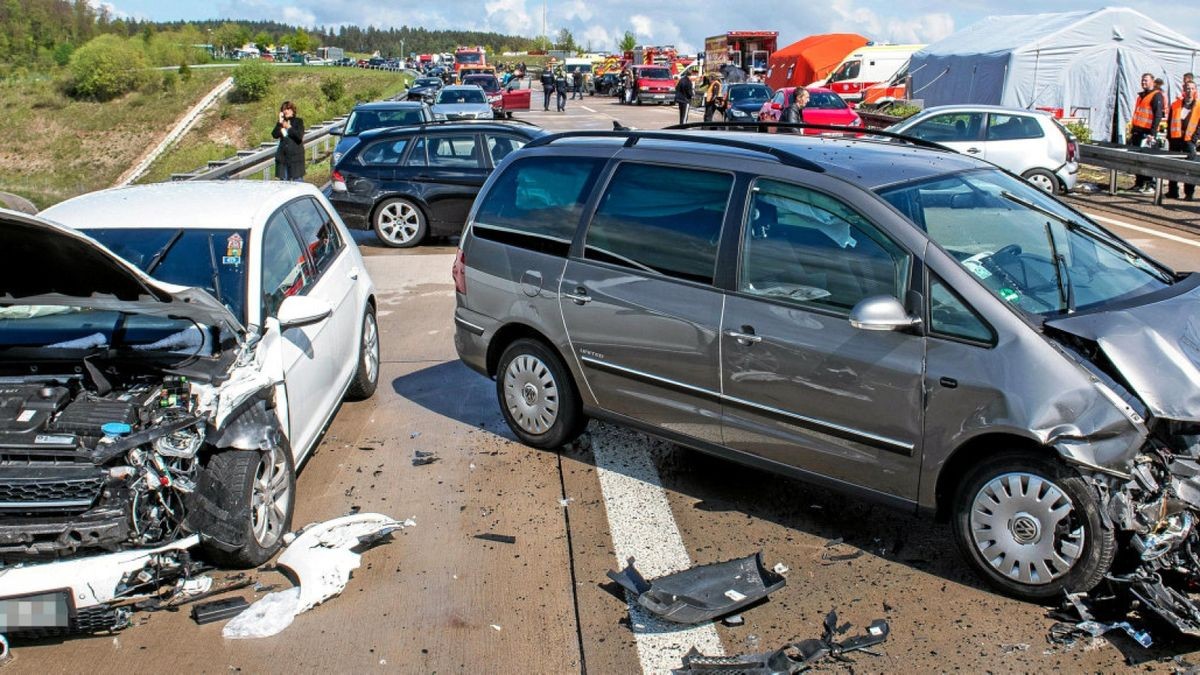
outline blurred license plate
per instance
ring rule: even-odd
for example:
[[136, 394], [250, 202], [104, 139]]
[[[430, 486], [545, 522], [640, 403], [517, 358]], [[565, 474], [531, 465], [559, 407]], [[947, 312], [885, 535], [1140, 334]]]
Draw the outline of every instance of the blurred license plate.
[[62, 628], [68, 626], [69, 618], [68, 596], [66, 592], [54, 592], [15, 598], [0, 599], [0, 633], [21, 629], [40, 628]]

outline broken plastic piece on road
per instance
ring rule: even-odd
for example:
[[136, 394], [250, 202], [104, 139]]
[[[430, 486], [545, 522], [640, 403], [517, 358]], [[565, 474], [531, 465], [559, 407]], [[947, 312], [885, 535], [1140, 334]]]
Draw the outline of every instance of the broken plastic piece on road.
[[824, 565], [830, 565], [855, 559], [862, 556], [865, 552], [861, 549], [854, 549], [841, 553], [835, 552], [844, 549], [852, 549], [847, 545], [841, 537], [829, 541], [823, 546], [820, 556], [821, 563]]
[[500, 543], [511, 544], [516, 544], [516, 537], [511, 535], [506, 535], [490, 533], [482, 533], [482, 534], [473, 535], [476, 539]]
[[693, 624], [725, 616], [763, 599], [786, 584], [786, 579], [765, 567], [760, 552], [747, 557], [709, 565], [699, 566], [661, 577], [649, 583], [636, 569], [632, 556], [624, 570], [608, 572], [608, 577], [630, 592], [640, 606], [657, 616], [676, 623]]
[[213, 581], [212, 577], [205, 575], [192, 577], [185, 580], [180, 584], [177, 594], [189, 598], [198, 596], [208, 592], [213, 587]]
[[203, 603], [193, 606], [191, 613], [191, 617], [197, 624], [202, 625], [235, 617], [249, 607], [249, 603], [241, 596], [234, 597]]
[[683, 657], [682, 668], [672, 671], [676, 675], [701, 675], [709, 673], [735, 673], [741, 675], [788, 675], [809, 670], [816, 662], [828, 657], [840, 661], [850, 661], [846, 655], [856, 651], [872, 654], [867, 649], [888, 640], [890, 627], [886, 620], [880, 619], [874, 621], [869, 625], [865, 634], [849, 638], [840, 642], [834, 641], [834, 637], [849, 630], [850, 624], [838, 625], [836, 611], [830, 611], [825, 618], [823, 638], [792, 643], [772, 652], [733, 656], [705, 656], [694, 647]]
[[773, 567], [773, 571], [777, 574], [782, 575], [786, 575], [790, 571], [788, 567], [782, 563], [778, 563]]
[[743, 616], [740, 614], [728, 615], [721, 620], [723, 624], [729, 627], [738, 627], [744, 625], [745, 621]]
[[502, 629], [501, 625], [495, 624], [491, 624], [491, 626], [490, 627], [496, 631], [501, 631]]
[[225, 638], [249, 638], [274, 636], [291, 624], [295, 616], [339, 594], [348, 582], [352, 571], [360, 566], [362, 549], [384, 540], [394, 531], [415, 525], [412, 519], [401, 522], [377, 513], [361, 513], [308, 525], [280, 556], [277, 564], [290, 570], [299, 586], [265, 595], [227, 624], [222, 631]]
[[435, 453], [426, 451], [415, 450], [412, 460], [412, 466], [424, 466], [439, 461], [440, 458]]

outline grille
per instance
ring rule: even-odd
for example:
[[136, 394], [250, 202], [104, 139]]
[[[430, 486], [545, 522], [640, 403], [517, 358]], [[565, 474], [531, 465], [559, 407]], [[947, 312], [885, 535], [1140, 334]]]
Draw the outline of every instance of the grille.
[[80, 478], [42, 480], [34, 479], [0, 478], [0, 510], [25, 510], [29, 509], [46, 510], [83, 510], [91, 506], [101, 491], [104, 481], [101, 475]]

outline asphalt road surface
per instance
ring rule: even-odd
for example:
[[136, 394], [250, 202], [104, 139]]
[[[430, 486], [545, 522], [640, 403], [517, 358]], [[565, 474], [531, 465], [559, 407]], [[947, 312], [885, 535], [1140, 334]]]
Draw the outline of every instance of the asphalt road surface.
[[[368, 551], [343, 594], [302, 615], [279, 636], [262, 640], [224, 641], [220, 623], [197, 627], [184, 612], [138, 614], [132, 627], [116, 635], [17, 645], [5, 673], [263, 672], [597, 673], [666, 672], [692, 646], [728, 654], [765, 651], [802, 638], [820, 637], [822, 617], [832, 608], [859, 630], [878, 617], [891, 622], [891, 639], [845, 668], [867, 672], [1123, 670], [1128, 655], [1150, 669], [1171, 670], [1197, 646], [1177, 643], [1143, 650], [1121, 636], [1080, 642], [1069, 649], [1047, 643], [1047, 608], [1004, 598], [987, 590], [958, 557], [948, 527], [685, 450], [619, 427], [594, 423], [583, 443], [559, 453], [535, 451], [514, 442], [498, 411], [493, 384], [457, 363], [452, 343], [452, 242], [440, 242], [411, 251], [384, 249], [368, 234], [358, 238], [379, 291], [383, 379], [373, 400], [344, 405], [299, 477], [295, 525], [341, 516], [355, 507], [417, 521], [391, 542]], [[632, 555], [647, 576], [758, 552], [788, 567], [787, 586], [744, 614], [744, 626], [663, 627], [634, 612], [604, 575]], [[1154, 211], [1146, 198], [1101, 201], [1088, 197], [1074, 202], [1167, 263], [1180, 269], [1200, 268], [1200, 238], [1156, 223], [1192, 211]], [[601, 96], [568, 103], [567, 113], [543, 112], [535, 90], [535, 111], [520, 116], [553, 129], [611, 127], [613, 118], [644, 129], [676, 122], [675, 108], [620, 106]], [[441, 460], [427, 466], [411, 466], [414, 450], [434, 451]], [[288, 584], [279, 572], [251, 572], [265, 584]], [[513, 535], [512, 545], [474, 538], [486, 533]]]

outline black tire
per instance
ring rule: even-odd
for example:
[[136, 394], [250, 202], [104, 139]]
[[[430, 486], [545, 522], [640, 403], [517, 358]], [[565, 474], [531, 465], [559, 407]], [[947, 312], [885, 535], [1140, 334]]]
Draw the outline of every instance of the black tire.
[[[244, 542], [242, 546], [231, 551], [223, 549], [211, 541], [204, 541], [203, 549], [207, 557], [218, 565], [240, 569], [256, 567], [268, 562], [282, 545], [283, 537], [290, 530], [295, 504], [295, 469], [290, 446], [282, 439], [274, 462], [272, 451], [223, 450], [212, 455], [204, 468], [209, 496], [215, 508], [230, 514], [230, 519], [219, 524], [227, 530], [220, 539]], [[287, 493], [286, 505], [276, 525], [264, 528], [264, 537], [256, 536], [255, 527], [258, 511], [255, 507], [257, 479], [268, 464], [276, 464], [276, 470], [284, 470], [283, 478]], [[282, 461], [282, 467], [278, 467], [277, 461]]]
[[346, 394], [347, 399], [357, 401], [369, 399], [376, 392], [380, 371], [380, 347], [378, 327], [375, 311], [372, 307], [368, 306], [364, 314], [363, 323], [360, 334], [360, 345], [356, 370]]
[[402, 198], [388, 198], [379, 203], [372, 215], [372, 227], [379, 240], [386, 246], [397, 248], [410, 248], [419, 245], [427, 235], [428, 229], [427, 219], [421, 208], [410, 200]]
[[[499, 360], [496, 375], [496, 388], [499, 406], [509, 427], [524, 444], [541, 449], [556, 449], [572, 442], [583, 432], [587, 423], [577, 389], [568, 370], [554, 351], [538, 340], [523, 338], [515, 341], [505, 349]], [[552, 414], [545, 411], [551, 407], [555, 408]]]
[[[1042, 602], [1062, 600], [1064, 592], [1087, 592], [1100, 583], [1113, 563], [1117, 548], [1114, 530], [1104, 527], [1098, 500], [1093, 487], [1076, 471], [1052, 458], [1032, 453], [1011, 453], [988, 458], [967, 472], [954, 496], [953, 525], [955, 538], [963, 555], [987, 582], [1005, 594], [1027, 601]], [[1009, 480], [994, 482], [1000, 477], [1018, 473], [1017, 491], [1035, 488], [1032, 476], [1044, 481], [1038, 491], [1047, 506], [1065, 506], [1062, 497], [1070, 500], [1069, 509], [1058, 522], [1051, 545], [1060, 562], [1070, 562], [1064, 569], [1044, 567], [1051, 572], [1043, 582], [1025, 582], [1001, 572], [980, 549], [972, 530], [972, 515], [979, 516], [980, 537], [996, 529], [985, 526], [987, 519], [1005, 520], [1007, 527], [996, 534], [1003, 539], [992, 540], [996, 548], [988, 547], [998, 564], [1011, 572], [1021, 566], [1018, 556], [1004, 556], [997, 547], [1008, 546], [1017, 551], [1032, 554], [1034, 546], [1043, 541], [1042, 521], [1029, 513], [1038, 514], [1038, 506], [1019, 499], [997, 501], [993, 491], [991, 499], [996, 510], [983, 509], [977, 514], [972, 513], [973, 504], [984, 489], [999, 487], [1004, 493], [1013, 488]], [[1050, 497], [1053, 487], [1060, 493], [1057, 499]], [[1072, 562], [1069, 549], [1079, 549]], [[1019, 541], [1020, 537], [1033, 538], [1025, 544]], [[1081, 536], [1072, 536], [1082, 528]]]
[[1061, 191], [1061, 183], [1055, 174], [1045, 169], [1031, 169], [1022, 174], [1023, 178], [1032, 185], [1050, 194], [1059, 194]]

